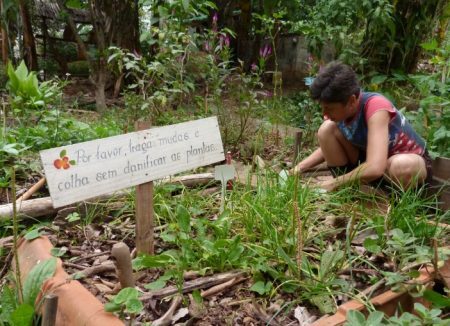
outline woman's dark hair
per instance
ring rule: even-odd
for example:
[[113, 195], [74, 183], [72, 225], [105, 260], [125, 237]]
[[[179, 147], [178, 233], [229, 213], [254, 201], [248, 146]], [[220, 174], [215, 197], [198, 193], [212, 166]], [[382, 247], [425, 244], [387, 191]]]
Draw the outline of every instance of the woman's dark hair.
[[355, 73], [349, 66], [335, 61], [330, 63], [321, 71], [319, 73], [313, 82], [310, 89], [312, 98], [320, 102], [333, 103], [339, 103], [346, 104], [352, 95], [359, 96], [360, 90], [359, 82]]

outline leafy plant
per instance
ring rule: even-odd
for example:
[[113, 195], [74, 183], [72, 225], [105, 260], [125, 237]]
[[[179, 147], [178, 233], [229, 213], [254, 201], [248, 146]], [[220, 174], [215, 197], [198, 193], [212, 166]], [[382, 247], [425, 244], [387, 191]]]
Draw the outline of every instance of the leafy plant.
[[130, 287], [121, 289], [119, 293], [111, 299], [111, 301], [105, 304], [105, 311], [118, 313], [120, 318], [124, 320], [125, 315], [129, 315], [132, 323], [136, 315], [137, 315], [142, 311], [144, 307], [142, 303], [139, 299], [139, 292], [134, 288], [128, 288]]
[[421, 325], [425, 326], [444, 325], [449, 325], [448, 320], [439, 317], [442, 313], [442, 311], [438, 309], [428, 309], [419, 303], [415, 303], [414, 308], [416, 315], [406, 312], [398, 316], [394, 316], [389, 318], [385, 318], [384, 313], [378, 311], [374, 311], [370, 313], [367, 319], [362, 313], [356, 310], [350, 310], [347, 314], [347, 323], [344, 325], [351, 326], [377, 326], [381, 325], [398, 326], [404, 325], [413, 326], [417, 326]]
[[49, 258], [49, 259], [41, 262], [32, 268], [23, 286], [23, 297], [18, 290], [17, 287], [15, 292], [7, 285], [3, 286], [1, 294], [0, 307], [0, 323], [3, 325], [31, 325], [37, 311], [40, 304], [35, 302], [38, 294], [41, 290], [42, 284], [55, 273], [56, 267], [56, 258]]
[[7, 69], [9, 79], [7, 85], [9, 91], [11, 96], [11, 105], [14, 115], [20, 118], [30, 114], [25, 121], [19, 120], [23, 123], [27, 122], [29, 123], [33, 121], [33, 116], [39, 118], [44, 114], [48, 104], [52, 103], [57, 97], [61, 95], [61, 85], [53, 81], [45, 82], [39, 84], [36, 74], [33, 72], [29, 72], [23, 60], [16, 69], [9, 62]]

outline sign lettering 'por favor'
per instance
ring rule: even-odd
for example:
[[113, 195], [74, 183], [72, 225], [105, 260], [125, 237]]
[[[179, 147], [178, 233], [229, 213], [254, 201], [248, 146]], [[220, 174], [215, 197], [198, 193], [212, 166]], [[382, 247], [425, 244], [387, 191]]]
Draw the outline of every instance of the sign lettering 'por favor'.
[[145, 130], [97, 140], [41, 151], [40, 154], [54, 208], [147, 182], [173, 174], [224, 160], [224, 153], [217, 118], [213, 117], [205, 119]]

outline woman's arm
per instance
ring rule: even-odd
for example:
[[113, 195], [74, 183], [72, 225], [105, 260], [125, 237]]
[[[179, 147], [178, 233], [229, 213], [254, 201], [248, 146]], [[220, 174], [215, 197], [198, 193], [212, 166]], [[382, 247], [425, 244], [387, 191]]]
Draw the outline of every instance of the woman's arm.
[[383, 175], [387, 167], [389, 135], [388, 135], [390, 116], [388, 112], [389, 111], [381, 110], [373, 114], [373, 115], [368, 122], [368, 139], [366, 155], [366, 161], [353, 170], [348, 173], [328, 181], [323, 182], [318, 186], [330, 191], [342, 185], [358, 180], [366, 183], [375, 180]]
[[306, 158], [296, 165], [291, 171], [292, 174], [295, 174], [300, 173], [321, 163], [325, 161], [324, 157], [320, 148], [318, 148]]

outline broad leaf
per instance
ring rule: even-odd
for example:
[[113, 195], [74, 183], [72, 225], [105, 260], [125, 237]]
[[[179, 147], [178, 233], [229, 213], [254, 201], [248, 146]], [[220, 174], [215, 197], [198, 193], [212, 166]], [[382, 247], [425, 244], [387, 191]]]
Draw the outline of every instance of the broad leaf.
[[123, 288], [117, 295], [114, 299], [113, 302], [117, 304], [120, 304], [125, 303], [131, 299], [137, 299], [139, 295], [139, 293], [135, 288], [127, 287], [128, 288]]
[[183, 7], [186, 12], [190, 9], [189, 8], [190, 0], [182, 0]]
[[137, 298], [130, 298], [126, 303], [126, 312], [130, 313], [131, 314], [137, 314], [141, 312], [142, 311], [144, 307], [141, 301]]
[[0, 321], [9, 322], [11, 318], [11, 315], [13, 312], [17, 307], [17, 301], [14, 294], [11, 289], [7, 286], [5, 285], [3, 288], [0, 299], [1, 306]]
[[43, 282], [53, 276], [54, 272], [55, 274], [57, 259], [55, 258], [51, 258], [41, 262], [33, 267], [24, 283], [23, 290], [23, 294], [24, 302], [33, 306], [35, 305], [35, 301], [37, 296], [41, 289]]
[[104, 306], [104, 310], [107, 312], [116, 312], [121, 310], [121, 305], [113, 302], [107, 302]]
[[360, 312], [356, 310], [351, 310], [347, 312], [347, 323], [344, 325], [349, 326], [365, 326], [366, 324], [365, 318], [363, 314]]
[[367, 320], [366, 325], [369, 326], [378, 326], [382, 325], [382, 321], [384, 317], [384, 313], [379, 311], [374, 311], [372, 312], [371, 312]]
[[190, 214], [188, 210], [183, 206], [182, 205], [178, 205], [177, 208], [176, 213], [179, 225], [181, 230], [186, 233], [189, 233], [191, 229], [190, 226]]
[[42, 234], [39, 228], [35, 228], [37, 229], [34, 229], [25, 234], [24, 238], [27, 240], [33, 240], [40, 237]]
[[155, 281], [148, 284], [144, 285], [145, 288], [151, 290], [159, 290], [165, 287], [166, 285], [166, 281], [165, 281], [160, 278], [159, 279]]
[[159, 254], [161, 255], [156, 255], [152, 256], [148, 255], [141, 255], [134, 259], [132, 263], [133, 267], [135, 270], [139, 270], [143, 268], [149, 268], [164, 267], [168, 264], [173, 262], [174, 261], [173, 257], [170, 256], [165, 254]]
[[333, 299], [328, 295], [323, 294], [325, 295], [316, 295], [311, 297], [310, 300], [314, 305], [318, 307], [320, 311], [324, 314], [330, 314], [335, 312], [335, 304]]
[[344, 257], [344, 252], [340, 250], [332, 251], [328, 251], [328, 250], [323, 253], [321, 260], [319, 273], [319, 277], [322, 281], [328, 274], [343, 257]]
[[15, 326], [28, 326], [32, 325], [34, 314], [34, 309], [32, 305], [26, 304], [22, 304], [12, 313], [11, 318], [12, 324]]
[[25, 81], [28, 75], [28, 70], [24, 61], [22, 60], [20, 64], [15, 71], [15, 75], [16, 75], [19, 81], [20, 82], [21, 82]]
[[250, 289], [250, 290], [256, 292], [261, 295], [263, 295], [270, 292], [270, 291], [272, 287], [272, 283], [270, 282], [265, 283], [262, 281], [257, 281], [255, 284], [254, 283]]
[[431, 302], [435, 308], [446, 308], [450, 307], [450, 299], [447, 297], [443, 296], [443, 295], [432, 290], [425, 290], [423, 297], [427, 300]]

